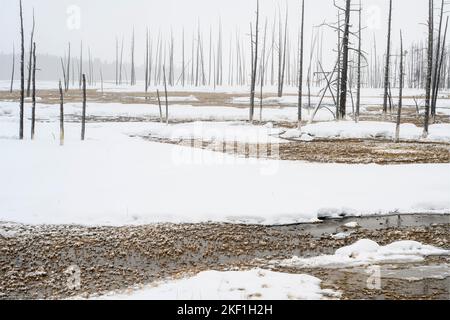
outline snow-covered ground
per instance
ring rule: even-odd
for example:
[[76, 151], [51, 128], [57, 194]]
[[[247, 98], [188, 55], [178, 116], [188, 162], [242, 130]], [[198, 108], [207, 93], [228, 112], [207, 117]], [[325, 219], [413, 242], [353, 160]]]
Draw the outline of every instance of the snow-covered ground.
[[200, 300], [204, 299], [211, 300], [318, 300], [326, 298], [339, 298], [340, 294], [336, 291], [321, 289], [321, 280], [312, 276], [301, 274], [291, 274], [274, 272], [260, 269], [255, 269], [247, 271], [229, 271], [225, 272], [211, 271], [202, 272], [192, 277], [182, 279], [156, 283], [140, 289], [117, 293], [111, 293], [92, 299], [121, 300]]
[[271, 263], [283, 266], [302, 268], [316, 268], [320, 267], [335, 268], [376, 264], [395, 262], [419, 262], [423, 261], [425, 257], [434, 255], [445, 256], [450, 255], [450, 250], [441, 249], [428, 245], [413, 241], [400, 241], [392, 243], [388, 245], [382, 246], [371, 240], [367, 239], [362, 239], [351, 245], [336, 250], [335, 255], [325, 255], [306, 258], [298, 257], [294, 257], [290, 259], [279, 261], [274, 261]]
[[[352, 121], [340, 121], [338, 122], [324, 122], [311, 124], [303, 127], [301, 132], [296, 129], [286, 131], [281, 137], [287, 139], [310, 140], [314, 138], [376, 138], [393, 139], [395, 135], [396, 124], [384, 122], [362, 122], [356, 123]], [[450, 124], [436, 124], [429, 127], [429, 134], [426, 141], [450, 142]], [[400, 131], [400, 139], [409, 140], [422, 140], [423, 128], [412, 124], [402, 124]]]
[[[0, 220], [36, 224], [48, 223], [52, 224], [115, 225], [167, 222], [233, 222], [275, 224], [311, 221], [323, 216], [384, 214], [393, 212], [410, 213], [421, 212], [450, 213], [450, 164], [382, 166], [372, 165], [317, 164], [286, 161], [247, 159], [225, 154], [185, 147], [148, 142], [139, 137], [154, 132], [168, 136], [186, 126], [191, 133], [192, 125], [172, 125], [168, 127], [157, 123], [135, 122], [99, 122], [87, 124], [87, 141], [80, 142], [80, 123], [66, 122], [65, 146], [59, 146], [58, 106], [38, 105], [37, 116], [40, 120], [36, 126], [36, 141], [29, 141], [30, 121], [25, 122], [26, 141], [18, 141], [18, 108], [16, 103], [0, 102], [0, 193]], [[145, 105], [88, 104], [88, 115], [106, 116], [132, 116], [150, 113], [159, 114], [157, 107]], [[270, 139], [273, 128], [232, 123], [226, 124], [205, 124], [208, 129], [225, 129], [218, 134], [220, 138], [245, 137], [246, 130], [263, 132], [262, 139]], [[81, 114], [80, 104], [67, 104], [66, 114]], [[236, 113], [241, 109], [223, 108], [223, 112]], [[242, 129], [241, 133], [226, 133], [234, 128]], [[27, 107], [25, 118], [29, 119], [30, 111]], [[212, 108], [218, 115], [221, 109]], [[218, 136], [210, 133], [209, 138]], [[197, 114], [204, 116], [203, 110]], [[177, 113], [173, 107], [172, 115]]]

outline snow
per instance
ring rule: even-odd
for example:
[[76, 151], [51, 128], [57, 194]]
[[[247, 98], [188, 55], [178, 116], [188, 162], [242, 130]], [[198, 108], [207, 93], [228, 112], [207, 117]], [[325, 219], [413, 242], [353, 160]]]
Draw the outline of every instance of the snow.
[[[80, 123], [67, 117], [65, 146], [59, 146], [58, 107], [38, 104], [37, 117], [42, 120], [36, 124], [36, 141], [29, 141], [30, 121], [25, 121], [26, 141], [18, 141], [18, 108], [16, 103], [0, 102], [0, 182], [0, 221], [37, 224], [126, 225], [172, 222], [216, 222], [278, 224], [314, 221], [323, 216], [336, 217], [344, 215], [375, 215], [393, 213], [450, 213], [450, 164], [399, 165], [395, 166], [324, 164], [244, 158], [232, 155], [185, 147], [150, 142], [138, 137], [155, 132], [169, 137], [180, 128], [187, 128], [190, 135], [197, 124], [168, 125], [146, 122], [87, 122], [87, 141], [80, 142]], [[209, 138], [232, 139], [246, 137], [247, 132], [263, 132], [262, 140], [276, 138], [268, 135], [278, 131], [270, 126], [252, 126], [239, 123], [203, 123], [206, 132], [216, 126], [225, 130], [216, 134], [209, 134]], [[146, 105], [88, 104], [88, 115], [115, 116], [122, 114], [130, 116], [155, 112], [156, 108]], [[66, 114], [80, 114], [80, 104], [67, 104]], [[234, 127], [244, 131], [240, 134], [226, 132]], [[30, 119], [30, 109], [26, 108], [26, 119]], [[219, 108], [215, 108], [216, 114], [221, 112]]]
[[[172, 140], [189, 139], [196, 139], [207, 142], [230, 142], [253, 143], [277, 143], [288, 142], [277, 137], [283, 131], [280, 129], [275, 129], [268, 126], [261, 126], [253, 125], [243, 122], [191, 122], [167, 126], [163, 124], [153, 124], [149, 125], [148, 133], [153, 137]], [[235, 146], [230, 144], [231, 147]]]
[[436, 255], [442, 256], [446, 256], [450, 255], [450, 250], [441, 249], [414, 241], [398, 241], [385, 246], [381, 246], [374, 241], [367, 239], [362, 239], [351, 245], [336, 250], [334, 255], [325, 255], [307, 258], [297, 257], [280, 261], [274, 261], [271, 263], [289, 267], [304, 268], [318, 268], [322, 267], [329, 268], [333, 268], [347, 266], [358, 266], [385, 263], [394, 262], [419, 262], [424, 260], [424, 257]]
[[194, 276], [182, 279], [156, 283], [141, 289], [130, 290], [124, 293], [110, 293], [103, 296], [93, 297], [93, 299], [106, 300], [200, 300], [204, 299], [211, 300], [317, 300], [329, 298], [337, 298], [341, 295], [335, 291], [321, 289], [321, 280], [310, 275], [281, 273], [257, 269], [246, 271], [228, 271], [224, 272], [214, 271], [205, 271]]
[[[366, 138], [375, 138], [394, 139], [396, 126], [394, 123], [380, 122], [362, 122], [356, 123], [352, 121], [342, 121], [336, 122], [321, 122], [303, 126], [301, 132], [296, 129], [291, 129], [284, 133], [281, 137], [286, 139], [303, 140], [307, 137], [320, 138], [358, 138], [362, 139]], [[426, 141], [450, 142], [450, 124], [435, 124], [429, 126], [429, 135]], [[422, 140], [423, 128], [415, 126], [414, 124], [401, 124], [400, 138], [406, 140]]]

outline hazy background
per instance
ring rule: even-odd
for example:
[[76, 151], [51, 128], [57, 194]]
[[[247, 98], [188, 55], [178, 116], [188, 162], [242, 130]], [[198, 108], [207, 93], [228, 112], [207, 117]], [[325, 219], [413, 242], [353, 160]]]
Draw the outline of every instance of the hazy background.
[[[80, 43], [82, 39], [86, 49], [90, 47], [92, 56], [111, 64], [115, 58], [115, 36], [125, 39], [124, 61], [129, 61], [129, 50], [133, 27], [136, 35], [136, 60], [138, 65], [144, 63], [145, 43], [145, 33], [148, 26], [155, 39], [160, 31], [168, 41], [172, 29], [176, 41], [175, 52], [175, 64], [181, 63], [181, 55], [180, 42], [183, 26], [186, 33], [186, 54], [190, 54], [190, 40], [199, 23], [203, 34], [205, 54], [209, 46], [209, 29], [213, 28], [213, 41], [217, 42], [217, 32], [220, 18], [223, 27], [224, 47], [224, 58], [228, 57], [229, 38], [239, 32], [242, 39], [249, 38], [249, 23], [254, 22], [256, 1], [244, 0], [23, 0], [25, 26], [26, 48], [28, 52], [32, 10], [35, 9], [36, 25], [35, 39], [40, 55], [47, 54], [51, 56], [39, 58], [40, 63], [55, 64], [56, 56], [64, 56], [68, 41], [72, 43], [73, 55], [78, 55]], [[400, 27], [403, 31], [406, 46], [413, 41], [425, 40], [428, 0], [394, 0], [393, 17], [393, 46], [397, 49]], [[9, 79], [11, 70], [11, 55], [13, 44], [18, 48], [20, 43], [19, 20], [19, 0], [2, 0], [0, 15], [0, 78]], [[362, 0], [364, 10], [363, 14], [364, 34], [363, 46], [370, 55], [372, 50], [374, 36], [377, 42], [378, 54], [384, 52], [386, 43], [388, 0]], [[261, 0], [261, 30], [267, 16], [270, 33], [274, 17], [281, 10], [283, 16], [287, 5], [289, 10], [289, 32], [293, 47], [297, 45], [297, 38], [300, 16], [300, 0]], [[325, 22], [335, 22], [337, 13], [332, 0], [306, 0], [305, 41], [307, 55], [310, 41], [312, 26]], [[333, 49], [336, 44], [336, 35], [331, 29], [324, 29], [324, 63], [327, 67], [335, 60]], [[41, 78], [58, 78], [59, 64], [53, 66], [45, 68], [40, 74]], [[356, 15], [352, 22], [357, 27]], [[143, 71], [138, 70], [138, 81]], [[249, 41], [246, 50], [250, 51]], [[112, 78], [107, 72], [106, 78]], [[354, 0], [355, 6], [359, 2]]]

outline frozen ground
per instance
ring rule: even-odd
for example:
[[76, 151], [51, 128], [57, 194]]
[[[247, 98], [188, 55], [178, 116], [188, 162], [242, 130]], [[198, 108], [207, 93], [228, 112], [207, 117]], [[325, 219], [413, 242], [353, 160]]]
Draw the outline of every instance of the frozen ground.
[[215, 271], [205, 271], [191, 277], [177, 280], [155, 283], [142, 289], [119, 293], [111, 293], [93, 299], [122, 300], [199, 300], [205, 299], [212, 300], [317, 300], [327, 298], [339, 297], [339, 293], [334, 291], [320, 288], [321, 280], [312, 276], [301, 274], [295, 274], [281, 273], [258, 269], [246, 271], [227, 271], [223, 272]]
[[[96, 121], [87, 124], [87, 142], [80, 142], [79, 104], [67, 104], [66, 140], [64, 147], [59, 146], [58, 107], [38, 104], [36, 141], [18, 141], [18, 110], [16, 102], [0, 102], [0, 147], [2, 151], [0, 189], [0, 220], [37, 224], [41, 223], [100, 225], [142, 224], [160, 222], [229, 222], [275, 224], [310, 221], [325, 216], [387, 214], [392, 212], [411, 213], [450, 213], [450, 164], [388, 166], [324, 164], [242, 158], [208, 151], [145, 141], [138, 136], [156, 133], [166, 137], [195, 134], [196, 123], [165, 126], [158, 123]], [[256, 135], [257, 142], [273, 142], [275, 129], [236, 123], [204, 124], [197, 137], [245, 140]], [[88, 104], [89, 117], [131, 117], [149, 112], [158, 115], [157, 106], [109, 104]], [[231, 113], [227, 120], [235, 119], [237, 112], [243, 117], [247, 110], [231, 108], [197, 108], [196, 117], [210, 117], [222, 113]], [[181, 107], [173, 108], [172, 115], [179, 111], [179, 120], [192, 112]], [[24, 130], [28, 137], [30, 131], [28, 119]], [[25, 115], [29, 120], [30, 112], [28, 107]]]
[[400, 262], [421, 262], [428, 256], [446, 256], [450, 255], [450, 250], [445, 250], [413, 241], [398, 241], [385, 246], [381, 246], [374, 241], [367, 239], [362, 239], [351, 245], [336, 250], [335, 255], [326, 255], [308, 258], [296, 257], [278, 262], [281, 266], [291, 266], [299, 268], [313, 268], [324, 267], [335, 268], [349, 266], [356, 266], [385, 263]]

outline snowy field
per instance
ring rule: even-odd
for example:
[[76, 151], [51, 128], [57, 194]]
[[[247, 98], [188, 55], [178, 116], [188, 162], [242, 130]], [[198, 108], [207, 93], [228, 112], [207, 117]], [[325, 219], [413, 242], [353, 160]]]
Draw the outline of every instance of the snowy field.
[[[87, 124], [87, 142], [80, 142], [80, 126], [79, 121], [66, 123], [66, 146], [59, 146], [58, 107], [38, 104], [37, 116], [43, 121], [37, 122], [36, 141], [18, 141], [18, 109], [16, 103], [0, 102], [0, 147], [2, 151], [0, 189], [0, 220], [37, 224], [47, 223], [54, 224], [113, 225], [169, 222], [228, 222], [274, 224], [314, 221], [323, 216], [387, 214], [393, 212], [408, 213], [450, 213], [450, 164], [381, 166], [367, 165], [321, 164], [285, 161], [246, 159], [224, 154], [178, 146], [148, 142], [138, 136], [157, 135], [176, 138], [192, 136], [199, 127], [203, 128], [195, 138], [251, 141], [261, 143], [273, 143], [278, 131], [270, 127], [249, 126], [243, 123], [194, 124], [164, 125], [157, 123], [135, 122], [97, 122]], [[88, 116], [133, 116], [158, 112], [156, 107], [112, 104], [108, 105], [88, 104]], [[80, 114], [80, 104], [67, 104], [66, 114]], [[210, 117], [209, 109], [197, 108], [197, 115]], [[334, 122], [330, 135], [344, 132]], [[189, 112], [180, 107], [180, 121]], [[323, 124], [316, 124], [310, 131], [319, 130]], [[26, 121], [25, 131], [28, 137], [30, 122]], [[233, 108], [222, 108], [231, 113], [238, 112]], [[232, 114], [226, 119], [237, 121]]]
[[312, 276], [301, 274], [295, 274], [281, 273], [258, 269], [254, 269], [247, 271], [230, 271], [226, 272], [210, 271], [202, 272], [192, 277], [178, 280], [156, 283], [141, 289], [128, 291], [123, 293], [111, 293], [93, 299], [120, 300], [199, 300], [205, 299], [212, 300], [318, 300], [328, 298], [339, 298], [339, 292], [320, 288], [321, 280]]

